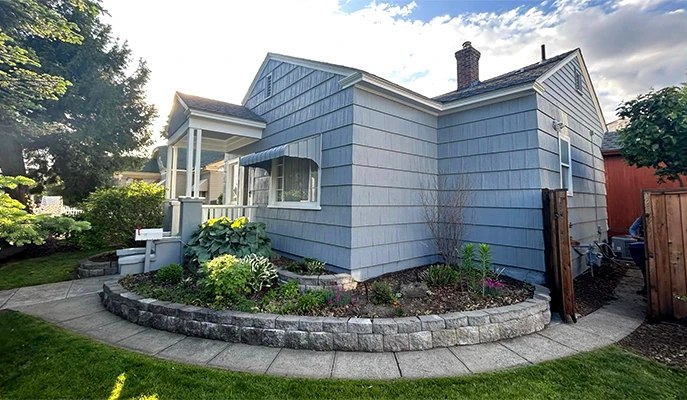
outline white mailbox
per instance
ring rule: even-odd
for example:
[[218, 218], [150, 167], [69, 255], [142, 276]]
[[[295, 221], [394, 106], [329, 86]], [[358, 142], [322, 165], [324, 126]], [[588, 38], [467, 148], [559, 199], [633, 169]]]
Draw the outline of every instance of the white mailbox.
[[145, 241], [163, 239], [163, 228], [153, 228], [151, 229], [137, 229], [135, 232], [135, 241]]

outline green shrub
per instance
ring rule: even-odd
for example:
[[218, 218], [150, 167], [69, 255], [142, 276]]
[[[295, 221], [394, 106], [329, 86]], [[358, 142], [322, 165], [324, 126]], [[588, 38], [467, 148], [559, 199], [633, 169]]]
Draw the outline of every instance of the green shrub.
[[89, 195], [82, 205], [84, 212], [82, 218], [90, 223], [92, 228], [88, 234], [81, 235], [79, 242], [80, 246], [87, 249], [108, 247], [113, 248], [129, 247], [135, 245], [134, 236], [135, 231], [138, 227], [145, 228], [158, 228], [162, 226], [164, 194], [164, 187], [142, 182], [136, 182], [125, 186], [97, 189]]
[[221, 217], [216, 219], [209, 220], [200, 226], [198, 230], [193, 233], [186, 246], [185, 257], [186, 261], [201, 266], [207, 261], [224, 254], [230, 254], [240, 258], [252, 254], [270, 258], [271, 254], [270, 240], [267, 236], [265, 230], [265, 223], [251, 223], [244, 217], [233, 220], [226, 217]]
[[273, 283], [277, 280], [277, 272], [273, 265], [268, 258], [255, 254], [251, 254], [241, 259], [240, 261], [248, 263], [251, 267], [251, 276], [249, 283], [253, 291], [257, 292], [261, 290], [265, 287], [271, 287]]
[[321, 307], [325, 305], [327, 300], [325, 290], [318, 290], [314, 291], [310, 290], [302, 294], [298, 299], [296, 304], [296, 308], [299, 313], [308, 313], [316, 310]]
[[251, 266], [248, 262], [243, 262], [232, 255], [227, 254], [214, 258], [203, 265], [203, 271], [205, 275], [204, 284], [211, 289], [213, 293], [217, 296], [225, 298], [230, 298], [238, 296], [244, 296], [250, 292], [250, 287], [249, 282], [252, 276]]
[[452, 285], [456, 284], [459, 278], [458, 272], [453, 268], [449, 266], [445, 265], [433, 265], [421, 274], [422, 281], [431, 286], [445, 286]]
[[288, 283], [280, 285], [278, 289], [278, 296], [283, 299], [287, 300], [291, 299], [295, 299], [299, 296], [300, 292], [297, 280], [290, 280]]
[[174, 285], [179, 284], [183, 279], [183, 268], [181, 265], [174, 263], [166, 266], [159, 269], [156, 274], [156, 279], [160, 282], [166, 283]]
[[387, 282], [381, 281], [375, 281], [372, 285], [369, 296], [370, 301], [374, 304], [389, 304], [393, 303], [396, 299], [392, 292], [392, 288]]

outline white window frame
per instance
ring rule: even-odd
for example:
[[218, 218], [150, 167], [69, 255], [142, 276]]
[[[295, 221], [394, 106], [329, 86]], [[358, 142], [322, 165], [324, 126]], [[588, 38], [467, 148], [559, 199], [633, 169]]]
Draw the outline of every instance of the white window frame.
[[273, 93], [273, 83], [272, 72], [265, 77], [265, 99], [272, 97]]
[[[315, 210], [321, 210], [320, 203], [321, 195], [321, 169], [319, 165], [317, 167], [317, 184], [316, 193], [317, 197], [316, 201], [300, 202], [277, 201], [278, 179], [279, 178], [277, 173], [279, 165], [282, 165], [284, 157], [280, 157], [272, 160], [272, 163], [270, 177], [270, 184], [268, 208], [285, 208], [292, 209]], [[310, 164], [309, 176], [312, 176], [312, 164]], [[312, 159], [307, 159], [312, 163], [316, 164]], [[311, 190], [309, 190], [308, 192], [310, 197]]]
[[[564, 188], [563, 181], [563, 167], [567, 168], [567, 183], [568, 181], [567, 194], [569, 196], [573, 196], [572, 166], [572, 159], [571, 144], [570, 137], [566, 135], [560, 134], [559, 137], [559, 166], [560, 184], [560, 188]], [[568, 150], [568, 163], [564, 163], [562, 155], [562, 142], [566, 142]]]

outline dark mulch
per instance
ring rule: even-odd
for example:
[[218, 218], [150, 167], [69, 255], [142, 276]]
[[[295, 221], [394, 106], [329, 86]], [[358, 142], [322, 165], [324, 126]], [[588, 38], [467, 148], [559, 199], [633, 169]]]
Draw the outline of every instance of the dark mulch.
[[397, 308], [403, 309], [403, 316], [414, 316], [476, 310], [515, 304], [531, 298], [533, 293], [533, 287], [523, 282], [504, 276], [499, 277], [499, 281], [505, 285], [498, 296], [484, 296], [469, 290], [467, 280], [454, 286], [429, 287], [429, 292], [426, 296], [415, 298], [400, 297], [397, 307], [390, 305], [376, 305], [367, 300], [369, 293], [374, 281], [381, 280], [389, 283], [395, 292], [399, 291], [402, 284], [421, 283], [420, 274], [430, 266], [416, 268], [387, 274], [363, 283], [359, 283], [357, 288], [351, 292], [356, 299], [356, 303], [343, 307], [322, 309], [316, 315], [333, 316], [387, 317], [399, 316]]
[[[532, 285], [504, 276], [499, 277], [499, 281], [504, 284], [497, 296], [484, 295], [469, 289], [467, 278], [455, 285], [423, 288], [413, 296], [403, 296], [397, 300], [396, 305], [388, 304], [373, 304], [368, 298], [373, 282], [379, 280], [387, 282], [391, 287], [394, 294], [401, 293], [401, 285], [410, 284], [420, 285], [421, 280], [420, 275], [428, 266], [387, 274], [367, 282], [358, 284], [357, 288], [348, 292], [354, 299], [349, 305], [334, 307], [325, 305], [303, 315], [351, 317], [378, 317], [415, 316], [477, 310], [515, 304], [531, 298], [534, 290]], [[194, 275], [189, 275], [190, 280], [176, 286], [166, 285], [156, 281], [154, 272], [123, 277], [119, 282], [127, 289], [147, 297], [152, 297], [164, 300], [209, 307], [212, 299], [203, 297], [204, 291]], [[249, 295], [249, 300], [254, 301], [257, 307], [269, 289]]]
[[[293, 265], [298, 263], [297, 261], [287, 257], [278, 255], [276, 255], [271, 258], [271, 262], [272, 262], [274, 266], [282, 269], [289, 270], [294, 269], [286, 267], [293, 267]], [[320, 275], [331, 275], [336, 273], [325, 269]], [[299, 271], [291, 271], [294, 272], [299, 273]]]
[[658, 323], [654, 324], [646, 322], [631, 334], [623, 339], [618, 343], [621, 347], [660, 362], [669, 366], [673, 366], [687, 369], [687, 325], [683, 325], [668, 323]]
[[577, 277], [574, 281], [575, 303], [576, 312], [584, 316], [589, 314], [595, 311], [609, 301], [616, 299], [614, 291], [621, 279], [624, 277], [630, 263], [619, 261], [620, 265], [610, 262], [604, 262], [601, 267], [594, 269], [594, 278], [589, 272]]
[[118, 260], [118, 256], [117, 256], [115, 251], [111, 251], [113, 252], [108, 252], [99, 254], [89, 257], [89, 260], [92, 261], [97, 262], [116, 261]]

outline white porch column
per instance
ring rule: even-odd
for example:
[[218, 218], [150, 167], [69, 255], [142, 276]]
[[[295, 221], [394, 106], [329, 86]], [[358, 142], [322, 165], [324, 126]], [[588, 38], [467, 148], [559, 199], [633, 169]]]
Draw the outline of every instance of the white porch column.
[[172, 160], [171, 164], [168, 164], [168, 170], [167, 177], [170, 183], [170, 189], [171, 197], [169, 198], [176, 199], [177, 197], [177, 173], [178, 165], [177, 167], [178, 161], [178, 149], [176, 146], [172, 146], [171, 150], [172, 154]]
[[200, 196], [200, 182], [201, 160], [201, 152], [202, 130], [197, 128], [196, 133], [196, 148], [194, 178], [194, 197], [199, 198]]
[[171, 177], [171, 168], [173, 160], [173, 146], [168, 144], [167, 149], [166, 166], [167, 164], [165, 175], [165, 199], [169, 199], [173, 198], [172, 186]]
[[193, 171], [193, 153], [194, 137], [195, 129], [189, 128], [187, 136], [187, 146], [186, 153], [187, 151], [186, 170], [186, 186], [185, 197], [192, 197]]
[[232, 183], [231, 181], [231, 177], [233, 173], [233, 163], [230, 170], [229, 158], [229, 154], [225, 152], [224, 159], [224, 184], [223, 205], [227, 205], [231, 203], [231, 187]]

